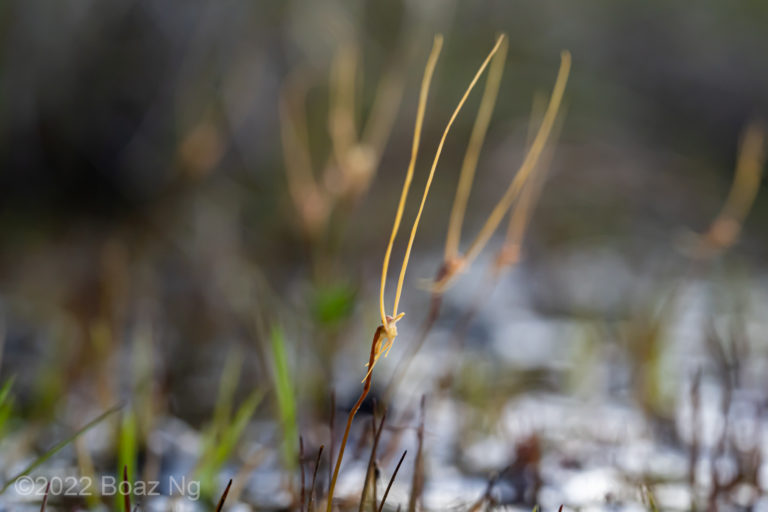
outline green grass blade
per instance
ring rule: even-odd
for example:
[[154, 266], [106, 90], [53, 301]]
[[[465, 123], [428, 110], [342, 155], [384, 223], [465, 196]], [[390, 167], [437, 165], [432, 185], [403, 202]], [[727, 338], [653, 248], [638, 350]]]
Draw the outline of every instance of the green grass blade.
[[[132, 408], [127, 408], [123, 415], [118, 438], [118, 463], [116, 473], [120, 478], [121, 474], [130, 484], [134, 481], [133, 477], [137, 462], [137, 421], [136, 416]], [[122, 498], [119, 494], [115, 498], [116, 510], [120, 510]]]
[[211, 423], [203, 430], [201, 454], [194, 472], [202, 483], [202, 494], [207, 496], [215, 487], [215, 478], [219, 470], [218, 453], [221, 440], [226, 434], [229, 429], [235, 394], [240, 377], [243, 359], [239, 350], [233, 349], [227, 355], [220, 379]]
[[230, 456], [249, 421], [255, 412], [264, 395], [262, 391], [257, 390], [252, 393], [238, 409], [231, 422], [227, 421], [227, 426], [216, 437], [211, 439], [211, 444], [206, 447], [196, 474], [201, 483], [201, 495], [211, 497], [215, 488], [216, 478], [219, 473], [220, 469]]
[[13, 398], [10, 394], [10, 391], [16, 377], [14, 376], [6, 380], [6, 382], [0, 390], [0, 439], [5, 433], [6, 424], [11, 415], [13, 407]]
[[225, 362], [220, 381], [217, 399], [214, 410], [213, 425], [214, 435], [217, 435], [224, 431], [231, 415], [235, 394], [239, 380], [242, 367], [242, 356], [239, 350], [233, 349], [228, 354]]
[[229, 457], [240, 438], [244, 430], [257, 408], [263, 397], [263, 393], [258, 390], [252, 393], [238, 409], [231, 424], [223, 434], [221, 439], [216, 448], [214, 460], [217, 466], [221, 466]]
[[295, 444], [298, 435], [295, 395], [292, 383], [291, 372], [288, 364], [285, 347], [285, 339], [281, 327], [273, 327], [271, 334], [271, 344], [273, 363], [273, 375], [278, 408], [283, 431], [283, 455], [286, 466], [290, 469], [295, 468], [297, 457]]
[[0, 408], [7, 402], [5, 401], [8, 400], [11, 388], [15, 380], [15, 376], [8, 378], [0, 391]]
[[202, 446], [201, 452], [203, 456], [199, 465], [206, 465], [208, 456], [215, 451], [216, 444], [229, 423], [235, 394], [241, 371], [242, 359], [238, 350], [231, 350], [228, 355], [220, 379], [216, 403], [214, 407], [213, 420], [203, 433]]

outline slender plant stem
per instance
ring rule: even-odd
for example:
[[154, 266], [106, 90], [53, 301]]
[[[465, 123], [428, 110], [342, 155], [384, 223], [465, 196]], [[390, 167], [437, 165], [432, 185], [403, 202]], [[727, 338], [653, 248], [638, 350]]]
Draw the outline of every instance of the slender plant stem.
[[[336, 483], [352, 423], [357, 412], [370, 391], [372, 380], [372, 372], [369, 372], [364, 382], [363, 390], [359, 398], [350, 411], [340, 445], [338, 455], [331, 480], [327, 500], [327, 504], [326, 508], [327, 512], [332, 512], [332, 502]], [[369, 368], [373, 366], [378, 347], [385, 329], [380, 325], [376, 330], [372, 341], [369, 359]]]
[[[405, 450], [402, 455], [398, 463], [388, 484], [377, 512], [382, 512], [385, 503], [390, 490], [393, 484], [397, 474], [404, 459], [407, 453], [407, 450]], [[398, 504], [398, 511], [400, 510], [400, 506]]]
[[[124, 494], [124, 512], [131, 512], [131, 493], [123, 490]], [[127, 470], [127, 465], [123, 465], [123, 483], [127, 485], [129, 489], [132, 484], [128, 481]]]
[[314, 468], [311, 484], [309, 495], [309, 500], [307, 510], [310, 512], [314, 510], [313, 505], [316, 479], [319, 466], [324, 447], [325, 446], [321, 445], [318, 452], [315, 463]]
[[[377, 430], [375, 419], [375, 414], [372, 422], [373, 434], [373, 443], [367, 469], [359, 507], [359, 512], [363, 511], [365, 501], [367, 497], [369, 483], [370, 483], [374, 472], [374, 468], [377, 450], [384, 423], [386, 419], [386, 409], [382, 415], [381, 421]], [[374, 490], [374, 505], [375, 503], [375, 478], [373, 482]]]
[[45, 512], [49, 495], [50, 489], [50, 479], [47, 483], [45, 491], [43, 500], [41, 506], [41, 512]]
[[221, 496], [216, 508], [216, 512], [221, 512], [222, 510], [228, 494], [232, 485], [233, 481], [234, 480], [230, 479], [226, 487]]

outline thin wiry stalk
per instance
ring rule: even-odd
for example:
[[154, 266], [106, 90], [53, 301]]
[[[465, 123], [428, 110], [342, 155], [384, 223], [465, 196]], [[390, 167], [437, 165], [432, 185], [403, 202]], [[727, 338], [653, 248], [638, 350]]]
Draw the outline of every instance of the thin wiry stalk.
[[[381, 502], [378, 509], [378, 512], [382, 512], [385, 503], [391, 488], [407, 453], [407, 450], [405, 450], [399, 460], [387, 486]], [[399, 504], [397, 510], [400, 511], [400, 506]]]
[[226, 487], [221, 496], [216, 508], [216, 512], [221, 512], [223, 509], [224, 504], [226, 500], [227, 496], [234, 480], [230, 479]]
[[308, 511], [311, 512], [315, 509], [313, 507], [315, 488], [317, 474], [321, 459], [324, 447], [325, 446], [321, 445], [318, 452], [315, 462], [309, 495], [309, 500], [307, 508]]
[[[330, 482], [329, 493], [327, 499], [327, 512], [332, 512], [333, 497], [336, 483], [340, 467], [347, 442], [353, 419], [366, 397], [370, 390], [372, 378], [370, 371], [364, 382], [363, 390], [357, 401], [353, 406], [349, 414], [340, 446], [339, 452]], [[383, 333], [384, 328], [380, 326], [376, 330], [372, 341], [369, 359], [369, 367], [373, 366], [377, 348]]]
[[[124, 494], [123, 493], [124, 503], [124, 512], [131, 512], [131, 502], [130, 493], [123, 490]], [[127, 464], [123, 468], [123, 482], [126, 488], [129, 489], [132, 487], [128, 480], [127, 471]]]
[[416, 118], [410, 159], [404, 184], [401, 193], [391, 234], [385, 253], [382, 269], [380, 292], [380, 312], [382, 323], [385, 327], [388, 323], [384, 300], [384, 296], [389, 264], [394, 243], [402, 218], [406, 200], [413, 176], [419, 148], [424, 115], [432, 76], [443, 44], [443, 39], [441, 35], [437, 35], [434, 40], [433, 46], [426, 65], [424, 76], [422, 80]]
[[[359, 507], [359, 512], [362, 512], [367, 495], [369, 484], [371, 482], [376, 455], [377, 449], [382, 431], [383, 431], [383, 426], [386, 419], [387, 412], [384, 410], [378, 429], [376, 427], [375, 418], [372, 419], [373, 437], [373, 443], [365, 477], [363, 489], [361, 495]], [[375, 487], [375, 479], [373, 484]]]
[[491, 65], [482, 98], [464, 157], [453, 205], [450, 216], [446, 240], [444, 256], [444, 262], [450, 262], [459, 257], [459, 245], [462, 225], [480, 154], [495, 106], [505, 64], [508, 44], [506, 39], [502, 35], [503, 41]]
[[43, 499], [40, 510], [41, 512], [45, 512], [49, 495], [50, 489], [51, 481], [49, 480], [46, 485], [46, 486]]
[[[411, 155], [406, 176], [401, 193], [392, 230], [386, 250], [382, 269], [380, 293], [380, 312], [382, 320], [383, 334], [382, 340], [387, 340], [384, 344], [376, 347], [376, 353], [372, 364], [368, 365], [368, 370], [364, 380], [369, 377], [378, 359], [384, 350], [388, 351], [397, 335], [396, 324], [405, 314], [387, 316], [384, 301], [385, 289], [389, 263], [394, 242], [399, 229], [408, 193], [412, 180], [417, 158], [425, 110], [431, 81], [435, 66], [441, 50], [443, 41], [442, 36], [438, 34], [434, 39], [433, 46], [428, 59], [421, 85], [416, 117]], [[396, 305], [402, 288], [398, 286], [398, 295], [395, 300]], [[407, 265], [407, 256], [403, 262], [403, 271]], [[414, 227], [419, 223], [415, 220]], [[425, 194], [429, 191], [427, 186]]]

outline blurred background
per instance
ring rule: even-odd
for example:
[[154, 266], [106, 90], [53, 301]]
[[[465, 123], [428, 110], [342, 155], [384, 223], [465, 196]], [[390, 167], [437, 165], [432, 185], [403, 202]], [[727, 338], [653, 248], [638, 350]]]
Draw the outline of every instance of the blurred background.
[[[571, 51], [574, 63], [563, 106], [567, 113], [547, 183], [533, 213], [520, 264], [503, 276], [470, 324], [460, 349], [452, 340], [456, 319], [471, 308], [499, 241], [445, 295], [441, 317], [405, 376], [409, 385], [389, 406], [413, 411], [419, 395], [445, 392], [451, 403], [471, 405], [479, 417], [455, 443], [482, 454], [458, 464], [461, 473], [481, 475], [499, 427], [491, 415], [540, 392], [576, 403], [617, 403], [671, 429], [679, 447], [686, 429], [675, 425], [694, 377], [710, 374], [718, 390], [723, 367], [730, 378], [742, 355], [756, 376], [764, 370], [768, 201], [763, 180], [738, 242], [704, 268], [687, 258], [686, 243], [709, 228], [729, 193], [744, 127], [768, 110], [768, 3], [757, 1], [680, 4], [658, 1], [517, 2], [413, 1], [292, 1], [190, 0], [181, 5], [146, 0], [6, 1], [0, 4], [0, 374], [14, 380], [16, 422], [79, 424], [85, 411], [103, 410], [119, 401], [149, 401], [153, 417], [174, 417], [196, 431], [209, 421], [228, 356], [243, 364], [234, 394], [239, 402], [256, 388], [266, 390], [255, 419], [286, 418], [270, 391], [276, 381], [275, 352], [284, 352], [298, 409], [296, 423], [312, 446], [320, 445], [333, 391], [340, 418], [355, 399], [378, 315], [378, 275], [410, 151], [419, 84], [435, 32], [446, 37], [430, 95], [412, 197], [419, 195], [438, 139], [459, 98], [501, 31], [509, 35], [507, 64], [467, 213], [462, 247], [472, 238], [524, 159], [534, 97], [551, 93], [563, 48]], [[482, 88], [477, 87], [450, 133], [416, 241], [403, 297], [406, 318], [373, 392], [384, 401], [387, 378], [418, 337], [431, 298], [424, 283], [438, 271], [456, 182]], [[502, 443], [500, 467], [521, 456], [509, 426]], [[571, 406], [558, 401], [552, 418], [572, 417]], [[747, 402], [761, 412], [767, 397], [757, 392]], [[764, 382], [743, 377], [738, 384], [758, 390]], [[393, 261], [397, 269], [405, 244], [399, 239]], [[415, 202], [406, 208], [405, 227], [415, 213]], [[145, 436], [158, 426], [141, 423]], [[276, 329], [284, 344], [275, 349]]]

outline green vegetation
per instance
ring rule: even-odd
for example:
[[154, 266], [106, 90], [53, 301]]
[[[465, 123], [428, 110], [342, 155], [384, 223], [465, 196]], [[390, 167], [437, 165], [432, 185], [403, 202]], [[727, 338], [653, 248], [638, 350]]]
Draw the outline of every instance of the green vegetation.
[[271, 334], [272, 364], [275, 391], [282, 430], [284, 463], [290, 468], [294, 468], [297, 459], [296, 442], [298, 438], [297, 411], [295, 392], [292, 382], [296, 373], [290, 370], [287, 358], [285, 338], [281, 328], [273, 327]]

